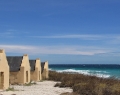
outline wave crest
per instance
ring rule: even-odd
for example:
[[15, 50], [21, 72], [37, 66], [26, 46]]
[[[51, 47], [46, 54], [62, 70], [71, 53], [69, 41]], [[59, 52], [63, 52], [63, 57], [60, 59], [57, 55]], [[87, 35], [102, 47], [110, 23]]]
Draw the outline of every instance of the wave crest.
[[[106, 71], [101, 71], [87, 70], [80, 70], [70, 69], [66, 69], [64, 70], [56, 70], [54, 71], [61, 72], [73, 73], [77, 73], [87, 75], [99, 77], [103, 78], [107, 78], [112, 77], [108, 74], [107, 73]], [[52, 70], [52, 69], [51, 68], [51, 70]]]

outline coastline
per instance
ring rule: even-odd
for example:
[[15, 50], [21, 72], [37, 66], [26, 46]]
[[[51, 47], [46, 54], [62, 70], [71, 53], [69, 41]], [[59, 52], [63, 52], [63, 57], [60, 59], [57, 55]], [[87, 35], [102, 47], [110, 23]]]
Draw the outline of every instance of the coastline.
[[31, 86], [23, 85], [10, 85], [10, 88], [14, 88], [14, 90], [10, 91], [0, 91], [0, 95], [120, 95], [120, 80], [119, 80], [112, 78], [107, 79], [105, 78], [101, 78], [93, 76], [89, 76], [81, 74], [65, 73], [61, 73], [53, 71], [49, 71], [49, 78], [48, 80], [44, 80], [40, 82], [35, 82], [35, 85], [34, 82]]
[[120, 65], [118, 64], [49, 64], [50, 71], [51, 70], [59, 72], [76, 73], [87, 75], [96, 76], [102, 78], [102, 77], [105, 78], [109, 78], [113, 77], [117, 79], [120, 79], [120, 73], [119, 75], [120, 71]]
[[[77, 94], [82, 95], [120, 95], [120, 80], [113, 78], [101, 78], [94, 76], [85, 75], [81, 74], [77, 74], [63, 73], [65, 72], [61, 73], [53, 71], [50, 71], [49, 76], [49, 80], [58, 81], [60, 81], [60, 83], [58, 83], [54, 86], [59, 87], [69, 87], [73, 89], [73, 93], [77, 93], [72, 95], [75, 95]], [[66, 95], [68, 94], [64, 94], [62, 95]]]
[[45, 81], [40, 82], [36, 82], [36, 84], [29, 86], [24, 86], [20, 85], [22, 86], [16, 85], [11, 85], [10, 88], [14, 88], [14, 90], [12, 91], [5, 91], [1, 90], [0, 93], [0, 95], [61, 95], [59, 94], [68, 92], [70, 93], [74, 91], [73, 90], [69, 88], [64, 88], [54, 87], [54, 85], [58, 82], [52, 81], [45, 80]]

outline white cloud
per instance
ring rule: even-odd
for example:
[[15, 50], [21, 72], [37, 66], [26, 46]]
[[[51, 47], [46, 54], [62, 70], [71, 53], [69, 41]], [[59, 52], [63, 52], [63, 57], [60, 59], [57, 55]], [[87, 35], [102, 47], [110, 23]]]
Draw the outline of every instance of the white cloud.
[[120, 38], [120, 35], [112, 35], [108, 34], [104, 35], [96, 35], [84, 34], [80, 34], [76, 35], [78, 34], [75, 34], [71, 35], [61, 35], [47, 36], [30, 36], [28, 37], [42, 38], [57, 38], [55, 39], [60, 38], [64, 38], [73, 39], [71, 38], [77, 39], [75, 38], [86, 40], [98, 40], [109, 39], [113, 39]]
[[59, 36], [56, 35], [54, 36], [31, 36], [31, 37], [44, 38], [79, 38], [84, 39], [85, 38], [89, 39], [90, 38], [94, 39], [98, 38], [96, 39], [103, 37], [99, 35], [57, 35]]
[[43, 39], [41, 38], [46, 39], [75, 39], [77, 42], [77, 39], [81, 40], [82, 42], [85, 41], [89, 41], [90, 44], [92, 41], [97, 41], [95, 42], [99, 41], [100, 46], [102, 44], [103, 46], [103, 44], [107, 46], [108, 45], [112, 45], [112, 47], [115, 45], [119, 45], [120, 43], [120, 34], [116, 35], [107, 34], [103, 35], [93, 35], [87, 34], [79, 35], [81, 34], [77, 35], [60, 35], [56, 36], [58, 35], [52, 36], [28, 36], [31, 37], [38, 38]]
[[0, 45], [0, 49], [4, 49], [6, 52], [17, 53], [23, 53], [30, 52], [30, 51], [35, 49], [35, 48], [31, 46], [27, 46], [17, 45]]
[[118, 36], [120, 35], [116, 36], [112, 39], [109, 41], [109, 43], [114, 44], [120, 44], [120, 36]]
[[77, 55], [89, 55], [102, 54], [110, 52], [108, 49], [94, 47], [82, 46], [32, 46], [16, 45], [0, 45], [1, 50], [2, 49], [6, 49], [4, 50], [8, 53], [22, 53], [22, 54], [26, 53], [31, 55], [32, 54], [62, 54]]

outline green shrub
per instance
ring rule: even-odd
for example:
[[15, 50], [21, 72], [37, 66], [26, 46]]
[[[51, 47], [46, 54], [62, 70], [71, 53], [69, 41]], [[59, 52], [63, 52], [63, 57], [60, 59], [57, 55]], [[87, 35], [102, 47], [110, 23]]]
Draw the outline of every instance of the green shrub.
[[10, 88], [6, 89], [6, 91], [18, 91], [16, 90], [12, 87], [8, 87]]

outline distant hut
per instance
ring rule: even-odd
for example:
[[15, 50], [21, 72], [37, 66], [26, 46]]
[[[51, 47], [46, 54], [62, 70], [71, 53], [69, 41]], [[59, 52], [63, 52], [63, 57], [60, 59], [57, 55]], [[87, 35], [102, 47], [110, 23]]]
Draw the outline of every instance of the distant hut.
[[31, 82], [30, 81], [30, 68], [29, 59], [27, 54], [26, 54], [22, 56], [7, 56], [7, 60], [10, 68], [10, 84], [23, 84]]
[[6, 58], [6, 54], [5, 54], [4, 50], [0, 50], [0, 89], [8, 89], [9, 87], [9, 68], [8, 63]]
[[41, 62], [41, 67], [42, 79], [48, 79], [49, 77], [49, 72], [48, 65], [48, 61], [44, 62]]
[[29, 60], [29, 61], [31, 68], [30, 77], [31, 75], [31, 81], [40, 81], [41, 79], [41, 63], [39, 58], [35, 60]]

